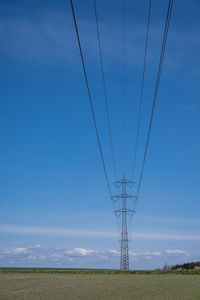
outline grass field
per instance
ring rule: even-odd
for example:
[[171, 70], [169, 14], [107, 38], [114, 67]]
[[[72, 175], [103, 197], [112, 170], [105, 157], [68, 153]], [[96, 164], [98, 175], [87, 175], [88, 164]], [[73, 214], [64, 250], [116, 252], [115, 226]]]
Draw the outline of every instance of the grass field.
[[[111, 299], [116, 300], [120, 299], [147, 300], [200, 300], [200, 275], [184, 275], [180, 273], [163, 273], [157, 274], [155, 273], [125, 274], [112, 271], [113, 273], [103, 270], [105, 273], [97, 273], [93, 273], [88, 270], [83, 274], [79, 272], [84, 270], [75, 270], [77, 274], [64, 274], [62, 270], [56, 274], [50, 269], [35, 269], [39, 272], [26, 272], [34, 269], [19, 269], [22, 271], [17, 273], [17, 269], [0, 269], [0, 299], [68, 299], [93, 300], [97, 299], [102, 300]], [[51, 272], [44, 273], [45, 270], [51, 270]]]

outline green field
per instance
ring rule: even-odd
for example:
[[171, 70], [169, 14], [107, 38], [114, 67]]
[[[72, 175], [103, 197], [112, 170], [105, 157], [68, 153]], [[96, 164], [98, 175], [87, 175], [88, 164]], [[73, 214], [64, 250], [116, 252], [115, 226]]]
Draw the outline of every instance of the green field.
[[[141, 273], [122, 273], [112, 270], [102, 270], [60, 269], [0, 269], [0, 299], [69, 299], [92, 300], [98, 299], [102, 300], [111, 299], [116, 300], [120, 299], [149, 300], [200, 300], [200, 275], [185, 275], [178, 272], [174, 273], [166, 272], [162, 272], [158, 273], [141, 271]], [[71, 274], [66, 272], [77, 272]]]

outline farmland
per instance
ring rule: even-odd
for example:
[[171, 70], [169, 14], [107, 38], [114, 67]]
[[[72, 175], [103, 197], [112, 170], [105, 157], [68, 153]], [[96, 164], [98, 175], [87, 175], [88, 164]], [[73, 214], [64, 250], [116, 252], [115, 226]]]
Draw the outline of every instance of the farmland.
[[189, 273], [191, 275], [186, 275], [182, 272], [142, 271], [137, 271], [126, 273], [125, 274], [114, 270], [92, 270], [70, 269], [16, 269], [0, 269], [0, 299], [78, 299], [82, 300], [97, 299], [103, 300], [110, 299], [158, 300], [200, 300], [200, 279], [199, 272]]

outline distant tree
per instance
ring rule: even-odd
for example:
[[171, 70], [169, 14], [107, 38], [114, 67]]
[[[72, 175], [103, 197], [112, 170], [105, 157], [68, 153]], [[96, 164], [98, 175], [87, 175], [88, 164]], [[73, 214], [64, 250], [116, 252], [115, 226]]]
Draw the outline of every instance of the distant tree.
[[196, 262], [193, 262], [185, 263], [181, 265], [182, 264], [178, 264], [172, 267], [172, 270], [188, 269], [195, 269], [200, 268], [200, 261]]

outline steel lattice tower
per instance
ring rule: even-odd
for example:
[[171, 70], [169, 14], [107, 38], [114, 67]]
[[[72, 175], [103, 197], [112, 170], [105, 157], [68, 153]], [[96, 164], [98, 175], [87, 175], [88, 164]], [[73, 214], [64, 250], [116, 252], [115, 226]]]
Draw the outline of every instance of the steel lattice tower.
[[118, 181], [114, 182], [117, 188], [121, 188], [121, 194], [116, 195], [111, 197], [115, 207], [114, 211], [116, 216], [119, 217], [121, 216], [121, 227], [122, 225], [121, 234], [121, 250], [120, 269], [123, 270], [129, 270], [129, 258], [128, 237], [128, 226], [127, 222], [128, 216], [133, 216], [134, 212], [134, 205], [136, 198], [136, 196], [132, 195], [131, 194], [127, 192], [128, 187], [132, 187], [134, 183], [133, 181], [127, 179], [124, 174], [122, 179]]

